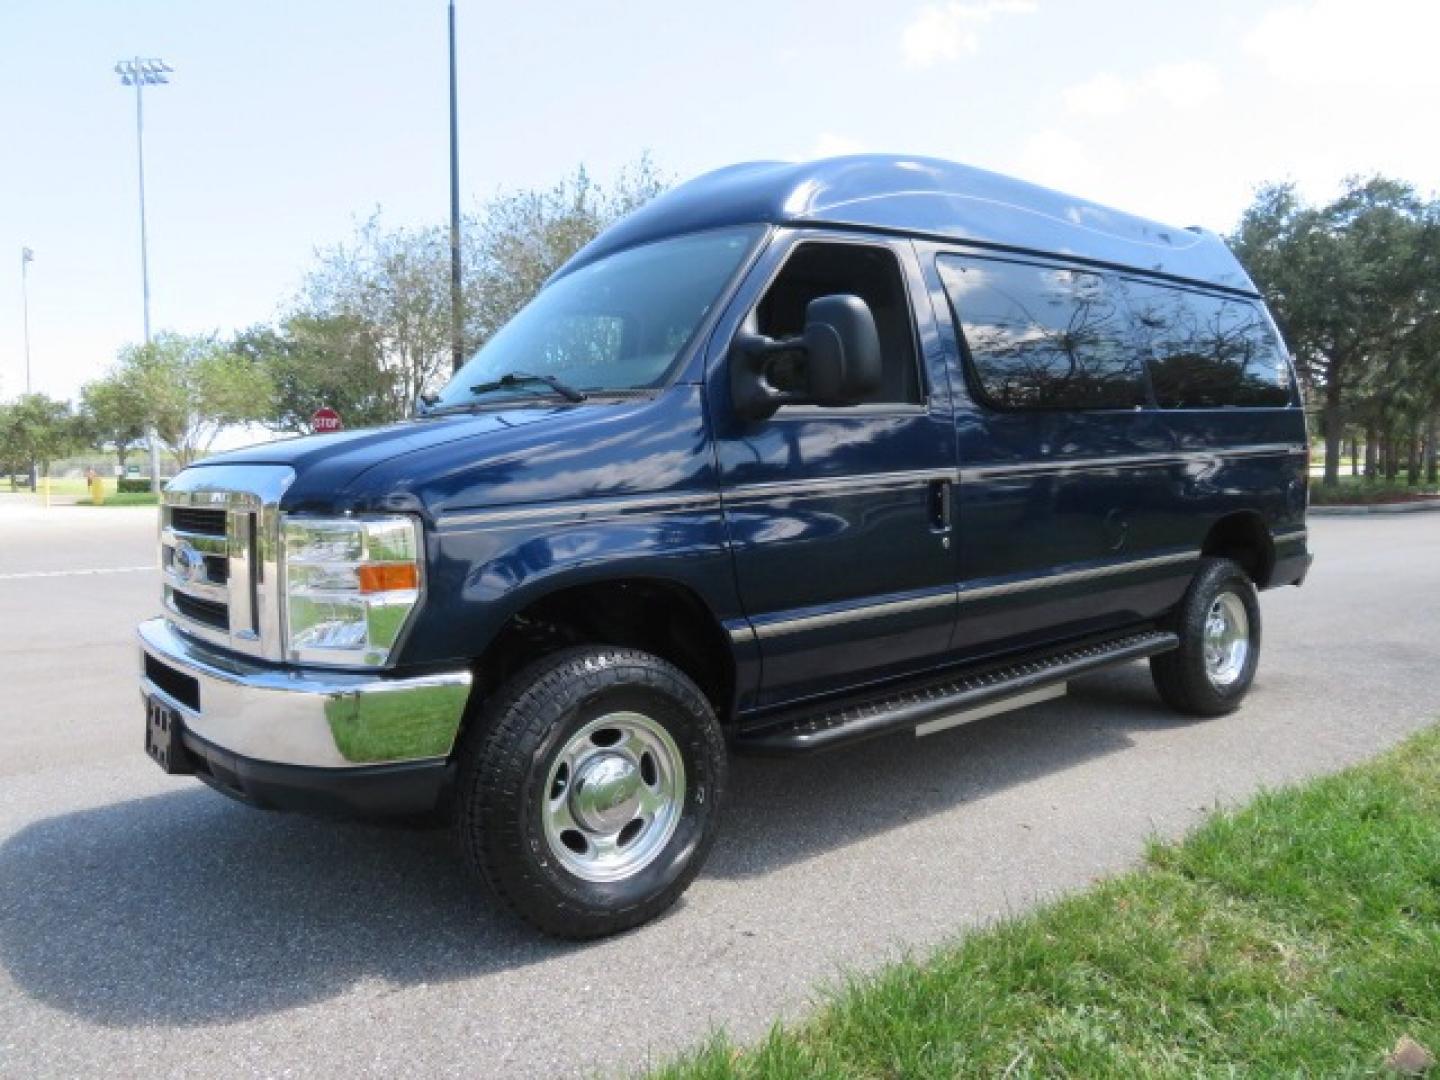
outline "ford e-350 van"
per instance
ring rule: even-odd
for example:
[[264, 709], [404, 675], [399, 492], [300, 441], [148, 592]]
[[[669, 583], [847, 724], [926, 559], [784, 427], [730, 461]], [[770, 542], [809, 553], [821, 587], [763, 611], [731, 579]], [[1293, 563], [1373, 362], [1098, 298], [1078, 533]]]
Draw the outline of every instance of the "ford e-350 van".
[[1307, 435], [1285, 348], [1251, 281], [1215, 234], [1158, 224], [1011, 179], [935, 160], [862, 155], [806, 164], [741, 164], [679, 186], [584, 247], [409, 423], [270, 444], [215, 457], [183, 472], [166, 489], [161, 527], [164, 615], [141, 626], [147, 750], [161, 764], [258, 806], [358, 813], [451, 813], [464, 856], [512, 909], [549, 933], [588, 938], [634, 926], [665, 909], [697, 874], [716, 834], [729, 751], [796, 755], [895, 732], [926, 731], [1059, 694], [1071, 677], [1147, 657], [1160, 698], [1179, 712], [1206, 717], [1234, 710], [1253, 681], [1262, 637], [1257, 591], [1301, 582], [1306, 573]]

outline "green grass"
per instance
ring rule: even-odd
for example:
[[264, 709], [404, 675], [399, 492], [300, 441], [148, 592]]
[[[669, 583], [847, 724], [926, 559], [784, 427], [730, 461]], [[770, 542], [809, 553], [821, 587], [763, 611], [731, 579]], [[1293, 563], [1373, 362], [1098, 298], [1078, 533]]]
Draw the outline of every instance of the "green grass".
[[[66, 501], [75, 500], [75, 505], [91, 506], [89, 486], [84, 477], [53, 477], [48, 480], [51, 498], [60, 498]], [[158, 501], [155, 496], [147, 492], [117, 494], [115, 477], [108, 476], [103, 478], [105, 496], [102, 506], [123, 506], [156, 505]], [[0, 496], [12, 495], [39, 500], [43, 498], [43, 491], [35, 492], [22, 488], [12, 494], [8, 482], [0, 481]]]
[[[147, 492], [133, 493], [135, 492], [119, 493], [109, 492], [105, 496], [100, 508], [115, 506], [158, 506], [158, 499], [154, 494]], [[75, 505], [89, 507], [94, 505], [88, 497], [78, 501]]]
[[816, 1015], [797, 1027], [777, 1027], [755, 1047], [738, 1049], [720, 1034], [695, 1053], [651, 1075], [668, 1080], [817, 1077], [827, 1078], [1321, 1076], [1379, 1075], [1385, 1057], [1402, 1035], [1440, 1051], [1440, 729], [1433, 729], [1372, 763], [1304, 786], [1263, 795], [1243, 810], [1218, 814], [1180, 844], [1152, 844], [1144, 868], [1010, 922], [971, 935], [927, 958], [908, 960], [830, 991]]
[[1311, 503], [1315, 505], [1325, 505], [1390, 502], [1402, 501], [1420, 496], [1434, 496], [1440, 493], [1440, 484], [1424, 483], [1410, 486], [1401, 479], [1394, 481], [1376, 480], [1342, 475], [1334, 488], [1326, 488], [1318, 477], [1312, 477], [1309, 490]]

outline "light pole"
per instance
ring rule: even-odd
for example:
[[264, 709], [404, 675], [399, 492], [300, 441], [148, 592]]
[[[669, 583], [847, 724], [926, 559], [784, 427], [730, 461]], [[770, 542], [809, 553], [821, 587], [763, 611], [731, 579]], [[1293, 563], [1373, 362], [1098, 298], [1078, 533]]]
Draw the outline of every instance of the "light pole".
[[[137, 148], [139, 195], [140, 243], [142, 276], [144, 337], [147, 347], [151, 342], [150, 299], [146, 221], [143, 131], [143, 87], [168, 83], [168, 74], [174, 70], [161, 59], [136, 57], [117, 62], [114, 69], [123, 85], [135, 87]], [[158, 494], [160, 488], [160, 470], [157, 440], [153, 428], [148, 435], [151, 482], [151, 491]]]
[[25, 366], [25, 386], [27, 395], [32, 394], [31, 373], [31, 353], [28, 314], [28, 265], [34, 261], [34, 254], [32, 249], [27, 246], [21, 247], [22, 294]]
[[[22, 295], [25, 365], [25, 392], [28, 397], [32, 392], [31, 369], [31, 355], [28, 313], [28, 265], [35, 260], [33, 250], [27, 246], [21, 246]], [[30, 489], [33, 495], [37, 487], [36, 464], [32, 457], [29, 470]]]
[[449, 48], [450, 194], [451, 300], [451, 324], [452, 368], [457, 371], [463, 364], [463, 329], [460, 210], [458, 148], [456, 39], [456, 13], [454, 0], [448, 1]]

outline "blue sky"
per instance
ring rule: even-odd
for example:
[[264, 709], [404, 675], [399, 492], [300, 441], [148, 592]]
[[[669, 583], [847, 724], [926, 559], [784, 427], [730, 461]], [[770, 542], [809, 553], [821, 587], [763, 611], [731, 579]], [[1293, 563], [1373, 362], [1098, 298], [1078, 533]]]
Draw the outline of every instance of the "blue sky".
[[[468, 206], [501, 189], [549, 184], [582, 162], [603, 178], [648, 149], [661, 167], [681, 178], [740, 160], [878, 150], [938, 155], [1019, 175], [1171, 222], [1228, 230], [1260, 181], [1291, 178], [1312, 198], [1326, 198], [1346, 174], [1384, 171], [1433, 192], [1440, 184], [1440, 144], [1432, 130], [1440, 105], [1440, 66], [1426, 53], [1440, 37], [1440, 4], [1427, 0], [1222, 0], [1201, 4], [1135, 0], [828, 0], [822, 3], [533, 0], [522, 5], [460, 0], [462, 190]], [[24, 390], [19, 250], [32, 246], [30, 315], [36, 390], [68, 397], [108, 367], [121, 344], [141, 338], [133, 99], [111, 71], [117, 58], [162, 56], [176, 69], [171, 84], [146, 93], [146, 125], [153, 321], [157, 328], [223, 332], [273, 317], [319, 247], [338, 241], [378, 206], [392, 224], [444, 221], [448, 208], [444, 0], [0, 0], [0, 399]]]

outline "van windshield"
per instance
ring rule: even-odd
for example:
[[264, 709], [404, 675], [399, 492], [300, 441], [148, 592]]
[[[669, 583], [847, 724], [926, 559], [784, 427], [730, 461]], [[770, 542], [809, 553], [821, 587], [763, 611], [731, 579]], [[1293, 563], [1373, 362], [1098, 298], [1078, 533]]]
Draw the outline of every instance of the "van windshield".
[[468, 402], [548, 393], [545, 383], [527, 378], [505, 378], [520, 373], [549, 377], [579, 392], [652, 388], [662, 384], [764, 229], [754, 226], [698, 233], [648, 244], [614, 254], [568, 274], [547, 286], [468, 361], [439, 395], [436, 407], [464, 405]]

